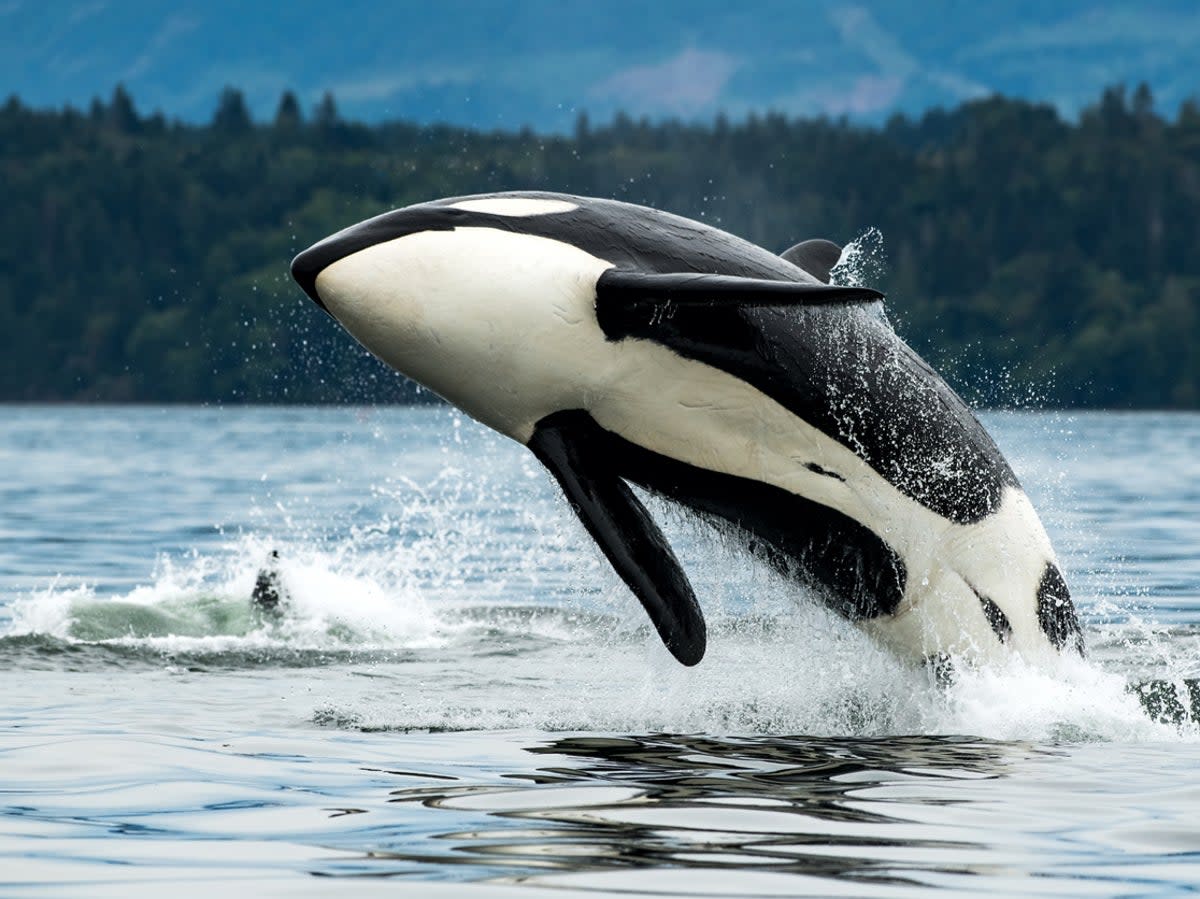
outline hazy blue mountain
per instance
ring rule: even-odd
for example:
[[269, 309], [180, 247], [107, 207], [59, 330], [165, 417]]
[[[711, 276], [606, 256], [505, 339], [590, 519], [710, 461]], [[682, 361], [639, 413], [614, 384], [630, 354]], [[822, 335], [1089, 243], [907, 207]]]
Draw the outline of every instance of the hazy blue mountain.
[[607, 0], [380, 2], [375, 0], [269, 3], [224, 0], [166, 3], [155, 0], [0, 0], [0, 86], [35, 106], [84, 105], [123, 81], [144, 113], [157, 109], [188, 120], [209, 119], [223, 85], [242, 87], [256, 117], [271, 116], [282, 90], [292, 87], [307, 105], [330, 89], [346, 117], [372, 120], [401, 117], [497, 128], [568, 129], [581, 109], [602, 122], [621, 109], [635, 116], [701, 118], [766, 109], [876, 121], [897, 110], [914, 112], [996, 92], [1053, 102], [1069, 115], [1096, 99], [1104, 85], [1148, 81], [1164, 110], [1200, 91], [1200, 4], [1193, 0], [1055, 0], [964, 3], [953, 0], [881, 0], [861, 3], [814, 0]]

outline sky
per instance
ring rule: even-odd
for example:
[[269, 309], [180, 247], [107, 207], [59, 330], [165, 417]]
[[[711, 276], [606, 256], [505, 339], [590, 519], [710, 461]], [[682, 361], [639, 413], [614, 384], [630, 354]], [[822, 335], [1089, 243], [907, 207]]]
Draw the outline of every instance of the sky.
[[285, 89], [295, 90], [306, 107], [331, 90], [344, 116], [371, 121], [400, 118], [494, 128], [567, 129], [582, 110], [600, 122], [623, 110], [636, 117], [700, 119], [770, 110], [798, 116], [824, 115], [877, 123], [897, 111], [913, 114], [997, 93], [1052, 103], [1071, 117], [1110, 84], [1148, 82], [1166, 112], [1200, 91], [1200, 4], [1193, 0], [1150, 0], [1144, 3], [1059, 0], [966, 3], [956, 0], [845, 2], [838, 0], [683, 0], [583, 2], [579, 0], [443, 0], [439, 3], [293, 0], [287, 4], [224, 0], [167, 3], [148, 0], [0, 0], [0, 71], [5, 92], [36, 106], [87, 105], [93, 96], [108, 97], [117, 83], [125, 84], [141, 110], [201, 122], [211, 117], [219, 91], [228, 84], [243, 90], [256, 117], [269, 118]]

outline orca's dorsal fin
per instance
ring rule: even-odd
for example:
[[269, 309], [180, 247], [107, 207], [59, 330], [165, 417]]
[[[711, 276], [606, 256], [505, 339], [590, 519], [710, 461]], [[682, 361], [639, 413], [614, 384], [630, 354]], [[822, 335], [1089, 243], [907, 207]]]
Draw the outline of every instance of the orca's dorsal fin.
[[572, 508], [617, 572], [644, 607], [667, 649], [684, 665], [695, 665], [702, 659], [706, 646], [706, 625], [692, 589], [667, 540], [650, 515], [612, 465], [600, 439], [605, 433], [585, 410], [572, 410], [550, 414], [538, 423], [527, 445], [558, 481]]
[[842, 248], [832, 241], [821, 239], [810, 239], [795, 245], [781, 254], [782, 258], [804, 270], [826, 284], [830, 283], [830, 273], [840, 260]]
[[265, 564], [258, 572], [251, 596], [252, 605], [267, 612], [276, 613], [280, 612], [280, 606], [286, 595], [281, 580], [279, 568], [279, 551], [272, 549]]

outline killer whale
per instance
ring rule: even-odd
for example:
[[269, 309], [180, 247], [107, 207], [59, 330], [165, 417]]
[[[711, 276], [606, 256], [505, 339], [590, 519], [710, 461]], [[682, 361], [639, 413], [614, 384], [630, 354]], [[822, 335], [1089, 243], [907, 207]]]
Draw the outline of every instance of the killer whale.
[[291, 273], [307, 295], [378, 357], [491, 427], [526, 445], [554, 476], [586, 529], [646, 610], [668, 649], [685, 665], [703, 657], [707, 633], [699, 604], [673, 550], [629, 485], [635, 484], [730, 526], [773, 564], [815, 585], [832, 607], [912, 658], [958, 655], [988, 660], [1014, 651], [1033, 660], [1084, 649], [1078, 619], [1048, 537], [1007, 461], [963, 401], [899, 338], [879, 313], [877, 291], [828, 284], [837, 246], [827, 241], [806, 241], [779, 256], [723, 231], [657, 210], [614, 201], [540, 192], [514, 192], [437, 200], [385, 213], [322, 240], [294, 258]]
[[258, 570], [251, 594], [251, 606], [259, 610], [274, 615], [280, 614], [287, 604], [288, 593], [283, 583], [280, 568], [280, 558], [278, 550], [272, 549], [269, 553], [264, 565]]

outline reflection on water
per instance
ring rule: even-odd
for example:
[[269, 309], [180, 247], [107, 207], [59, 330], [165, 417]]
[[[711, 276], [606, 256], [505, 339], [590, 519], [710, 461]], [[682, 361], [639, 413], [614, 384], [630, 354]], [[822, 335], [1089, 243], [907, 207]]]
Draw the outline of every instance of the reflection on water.
[[[198, 739], [185, 731], [174, 739], [116, 734], [44, 740], [62, 726], [52, 718], [28, 724], [26, 745], [5, 756], [5, 772], [13, 784], [0, 817], [0, 886], [55, 885], [45, 895], [131, 895], [130, 870], [144, 887], [221, 882], [241, 894], [298, 895], [313, 876], [326, 885], [311, 894], [361, 895], [419, 880], [419, 895], [512, 897], [533, 886], [621, 895], [717, 896], [788, 895], [917, 896], [932, 888], [1013, 895], [1079, 893], [1109, 895], [1154, 892], [1200, 879], [1200, 841], [1196, 829], [1198, 745], [1123, 746], [1116, 757], [1111, 744], [1058, 745], [944, 736], [857, 738], [512, 732], [433, 734], [317, 729]], [[249, 690], [249, 701], [263, 709], [269, 693]], [[203, 701], [198, 690], [181, 707]]]
[[[952, 825], [914, 821], [933, 817], [927, 812], [958, 803], [952, 782], [1002, 778], [1011, 762], [1054, 752], [1025, 743], [1004, 743], [968, 738], [918, 736], [875, 740], [651, 735], [647, 736], [570, 736], [527, 749], [545, 762], [532, 772], [505, 776], [530, 783], [524, 786], [436, 785], [396, 790], [390, 800], [454, 812], [448, 827], [464, 812], [486, 815], [476, 827], [436, 833], [414, 853], [404, 850], [383, 853], [389, 858], [481, 868], [509, 879], [557, 869], [575, 872], [649, 868], [736, 869], [822, 877], [865, 877], [876, 883], [905, 881], [891, 874], [889, 847], [929, 858], [928, 869], [969, 873], [973, 868], [961, 860], [965, 851], [984, 848]], [[903, 796], [896, 801], [870, 795], [873, 787], [904, 784]]]

